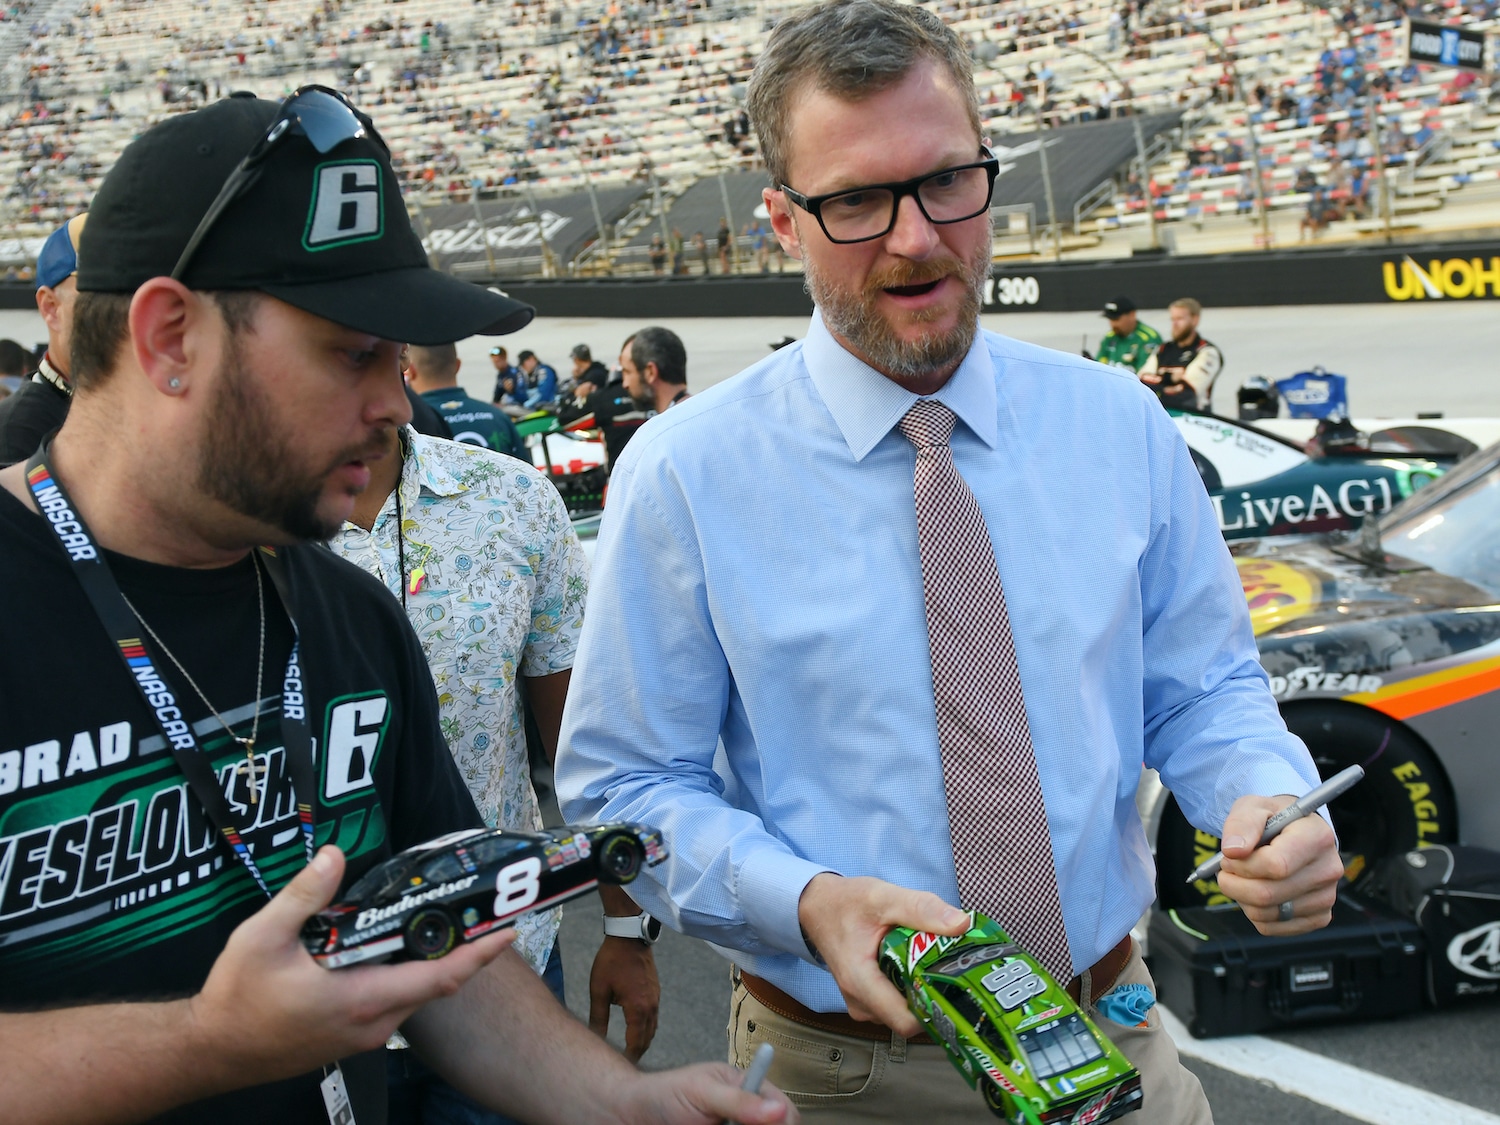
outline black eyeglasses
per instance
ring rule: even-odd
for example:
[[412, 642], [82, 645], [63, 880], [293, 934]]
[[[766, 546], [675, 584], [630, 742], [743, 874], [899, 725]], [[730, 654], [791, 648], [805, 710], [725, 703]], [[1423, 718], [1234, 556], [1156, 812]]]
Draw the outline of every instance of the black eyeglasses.
[[894, 227], [901, 199], [912, 195], [926, 218], [934, 224], [948, 224], [974, 218], [988, 210], [1000, 164], [988, 149], [980, 146], [983, 159], [901, 182], [874, 184], [808, 198], [783, 183], [780, 188], [789, 199], [816, 218], [828, 239], [835, 243], [855, 243], [883, 237]]
[[181, 280], [201, 243], [227, 208], [250, 190], [259, 179], [263, 162], [287, 135], [305, 136], [320, 154], [325, 154], [346, 141], [369, 136], [389, 151], [373, 127], [366, 124], [352, 104], [340, 92], [318, 85], [308, 85], [299, 89], [283, 102], [276, 118], [263, 136], [231, 172], [185, 246], [170, 275], [175, 280]]

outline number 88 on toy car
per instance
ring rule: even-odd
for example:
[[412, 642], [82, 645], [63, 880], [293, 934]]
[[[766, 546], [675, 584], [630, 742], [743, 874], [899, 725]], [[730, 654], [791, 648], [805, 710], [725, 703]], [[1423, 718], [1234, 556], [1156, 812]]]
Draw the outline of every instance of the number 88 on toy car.
[[1139, 1073], [1039, 963], [1011, 940], [1001, 927], [983, 915], [971, 911], [972, 927], [961, 937], [948, 937], [897, 927], [885, 935], [878, 953], [881, 967], [969, 1085], [980, 1089], [987, 1107], [998, 1117], [1015, 1125], [1090, 1125], [1113, 1120], [1142, 1107]]

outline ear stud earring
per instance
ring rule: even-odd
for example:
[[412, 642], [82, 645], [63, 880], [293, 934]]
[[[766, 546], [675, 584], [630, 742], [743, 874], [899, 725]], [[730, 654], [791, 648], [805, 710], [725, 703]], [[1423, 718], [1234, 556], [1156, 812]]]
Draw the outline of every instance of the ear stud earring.
[[171, 377], [168, 382], [168, 386], [172, 389], [178, 389], [181, 385], [180, 379], [176, 377]]

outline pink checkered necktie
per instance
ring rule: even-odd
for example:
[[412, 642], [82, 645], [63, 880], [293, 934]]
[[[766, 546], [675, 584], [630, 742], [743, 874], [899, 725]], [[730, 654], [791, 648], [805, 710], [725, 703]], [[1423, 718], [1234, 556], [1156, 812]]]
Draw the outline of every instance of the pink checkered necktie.
[[939, 740], [958, 886], [963, 904], [989, 915], [1065, 985], [1073, 976], [1071, 955], [1061, 913], [1053, 855], [1002, 586], [983, 514], [955, 465], [949, 444], [956, 416], [937, 400], [918, 400], [898, 425], [917, 450], [914, 491]]

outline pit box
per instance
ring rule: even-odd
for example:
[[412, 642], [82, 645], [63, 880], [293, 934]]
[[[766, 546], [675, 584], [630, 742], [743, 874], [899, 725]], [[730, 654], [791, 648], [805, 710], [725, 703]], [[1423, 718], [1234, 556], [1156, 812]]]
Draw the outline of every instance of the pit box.
[[1397, 1016], [1423, 1007], [1425, 947], [1422, 929], [1411, 920], [1342, 891], [1328, 927], [1295, 937], [1263, 937], [1235, 904], [1152, 912], [1149, 933], [1150, 962], [1159, 998], [1199, 1038], [1256, 1033], [1317, 1022], [1338, 1022]]

